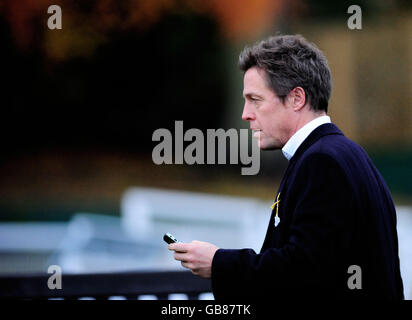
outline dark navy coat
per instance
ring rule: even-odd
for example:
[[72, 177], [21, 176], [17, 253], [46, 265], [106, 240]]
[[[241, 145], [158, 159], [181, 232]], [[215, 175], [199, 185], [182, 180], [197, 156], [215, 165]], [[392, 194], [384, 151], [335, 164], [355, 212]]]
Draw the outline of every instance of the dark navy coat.
[[212, 286], [214, 295], [217, 300], [239, 298], [251, 299], [338, 298], [356, 298], [403, 299], [403, 286], [400, 273], [395, 208], [388, 187], [364, 150], [359, 146], [344, 136], [334, 124], [328, 123], [317, 127], [299, 147], [290, 161], [278, 191], [279, 201], [277, 209], [280, 221], [275, 228], [274, 222], [276, 206], [273, 210], [263, 245], [259, 255], [251, 249], [232, 250], [228, 249], [218, 249], [212, 263]]

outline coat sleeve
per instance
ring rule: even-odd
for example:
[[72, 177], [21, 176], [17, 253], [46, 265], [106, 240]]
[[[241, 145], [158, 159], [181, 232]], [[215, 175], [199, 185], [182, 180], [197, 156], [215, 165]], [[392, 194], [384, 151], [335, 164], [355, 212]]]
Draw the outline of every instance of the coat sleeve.
[[313, 154], [308, 156], [296, 170], [296, 178], [290, 190], [297, 199], [293, 211], [285, 213], [292, 215], [287, 244], [280, 248], [271, 248], [259, 254], [250, 249], [232, 250], [220, 249], [216, 252], [212, 264], [212, 289], [216, 299], [239, 297], [251, 297], [258, 296], [265, 292], [276, 290], [280, 293], [284, 290], [297, 291], [303, 289], [314, 290], [321, 290], [333, 285], [336, 280], [336, 266], [343, 253], [349, 245], [353, 227], [352, 209], [354, 197], [344, 169], [332, 157], [322, 154]]

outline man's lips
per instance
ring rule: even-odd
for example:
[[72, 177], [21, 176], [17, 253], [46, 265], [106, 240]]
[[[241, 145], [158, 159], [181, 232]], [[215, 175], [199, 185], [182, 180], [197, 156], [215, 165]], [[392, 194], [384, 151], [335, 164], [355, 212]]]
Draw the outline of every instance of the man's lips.
[[253, 133], [253, 136], [256, 138], [260, 138], [260, 135], [262, 131], [260, 129], [256, 129], [252, 128], [251, 129]]

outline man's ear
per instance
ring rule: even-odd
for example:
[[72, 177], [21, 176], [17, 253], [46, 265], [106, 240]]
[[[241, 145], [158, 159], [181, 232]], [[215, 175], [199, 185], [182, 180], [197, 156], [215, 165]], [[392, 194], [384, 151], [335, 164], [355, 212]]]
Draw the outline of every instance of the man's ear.
[[302, 109], [305, 106], [306, 102], [306, 95], [305, 90], [301, 87], [296, 87], [290, 91], [287, 98], [294, 111], [298, 111]]

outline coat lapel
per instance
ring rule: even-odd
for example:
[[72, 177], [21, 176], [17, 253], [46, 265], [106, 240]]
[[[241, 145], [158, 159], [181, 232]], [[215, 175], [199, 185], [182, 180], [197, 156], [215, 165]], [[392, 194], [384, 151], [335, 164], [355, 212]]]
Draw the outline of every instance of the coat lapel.
[[[290, 160], [287, 168], [281, 182], [277, 193], [275, 198], [275, 200], [280, 193], [279, 199], [282, 200], [282, 191], [284, 190], [291, 172], [292, 172], [295, 165], [302, 154], [312, 145], [322, 137], [333, 134], [339, 134], [343, 135], [343, 133], [339, 130], [337, 126], [331, 123], [327, 123], [320, 126], [315, 129], [311, 133], [304, 141], [299, 147], [296, 151], [294, 155]], [[261, 249], [261, 253], [268, 248], [273, 246], [273, 238], [275, 231], [274, 224], [276, 212], [276, 206], [272, 211], [264, 242]], [[282, 207], [286, 207], [286, 203], [282, 203]], [[279, 201], [278, 206], [281, 205]]]

